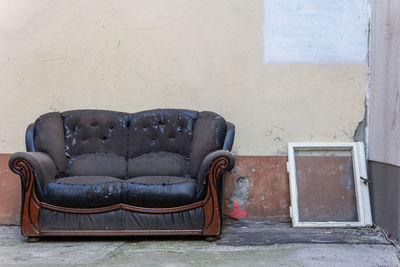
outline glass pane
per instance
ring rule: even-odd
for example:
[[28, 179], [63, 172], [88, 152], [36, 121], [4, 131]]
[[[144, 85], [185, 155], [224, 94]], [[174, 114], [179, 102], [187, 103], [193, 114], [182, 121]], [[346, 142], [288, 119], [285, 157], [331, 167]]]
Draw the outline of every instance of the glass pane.
[[326, 149], [322, 150], [314, 150], [295, 149], [296, 177], [298, 192], [299, 221], [304, 222], [325, 222], [329, 221], [344, 222], [354, 222], [358, 221], [356, 197], [355, 192], [352, 155], [351, 150]]

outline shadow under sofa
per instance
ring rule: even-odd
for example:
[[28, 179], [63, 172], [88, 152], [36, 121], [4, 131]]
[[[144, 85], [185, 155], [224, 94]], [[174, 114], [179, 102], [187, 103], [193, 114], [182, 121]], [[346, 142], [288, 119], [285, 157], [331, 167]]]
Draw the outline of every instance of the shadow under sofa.
[[216, 113], [174, 109], [159, 109], [136, 113], [128, 113], [100, 110], [79, 110], [47, 113], [41, 116], [27, 128], [26, 135], [27, 152], [18, 152], [12, 155], [9, 162], [10, 168], [21, 177], [22, 192], [21, 227], [24, 236], [101, 235], [193, 235], [216, 236], [221, 233], [221, 218], [222, 174], [234, 167], [234, 157], [231, 151], [235, 132], [234, 125], [226, 121]]

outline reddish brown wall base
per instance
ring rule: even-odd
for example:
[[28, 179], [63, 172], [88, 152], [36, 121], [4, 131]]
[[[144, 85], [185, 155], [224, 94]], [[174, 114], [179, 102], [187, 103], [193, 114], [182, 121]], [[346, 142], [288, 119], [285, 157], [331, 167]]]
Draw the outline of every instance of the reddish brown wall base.
[[287, 156], [237, 156], [235, 167], [230, 174], [225, 176], [224, 193], [224, 207], [223, 212], [228, 216], [250, 220], [286, 221], [290, 221], [289, 210], [290, 203], [289, 190], [289, 180], [286, 168]]
[[19, 176], [13, 173], [8, 167], [8, 161], [11, 155], [12, 154], [0, 154], [0, 224], [19, 224], [20, 210], [21, 201], [20, 180]]
[[[289, 221], [289, 205], [290, 207], [288, 175], [286, 171], [287, 156], [238, 156], [236, 159], [236, 164], [231, 173], [225, 175], [224, 184], [224, 206], [223, 213], [231, 217], [252, 220]], [[0, 224], [19, 224], [19, 217], [21, 196], [20, 189], [20, 181], [19, 176], [11, 172], [8, 167], [8, 161], [11, 154], [0, 154]]]

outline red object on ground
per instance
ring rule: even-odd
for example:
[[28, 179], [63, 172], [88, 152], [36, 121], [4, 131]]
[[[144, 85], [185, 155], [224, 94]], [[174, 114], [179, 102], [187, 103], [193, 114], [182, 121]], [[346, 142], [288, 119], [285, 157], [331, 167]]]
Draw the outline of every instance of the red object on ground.
[[239, 206], [238, 200], [235, 200], [234, 203], [234, 209], [231, 211], [227, 213], [227, 215], [233, 218], [241, 218], [246, 217], [246, 211], [240, 209], [240, 204]]

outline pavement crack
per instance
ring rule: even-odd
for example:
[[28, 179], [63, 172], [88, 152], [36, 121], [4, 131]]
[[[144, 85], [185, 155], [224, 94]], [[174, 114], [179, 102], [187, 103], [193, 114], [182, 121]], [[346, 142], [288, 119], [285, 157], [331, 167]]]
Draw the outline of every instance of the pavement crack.
[[126, 244], [126, 242], [122, 242], [122, 243], [112, 250], [99, 259], [99, 261], [103, 260], [104, 258], [109, 259], [111, 259], [123, 253], [122, 252], [120, 249], [120, 248]]

